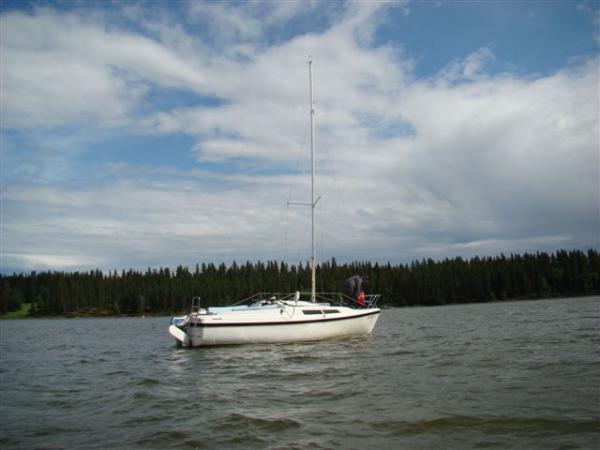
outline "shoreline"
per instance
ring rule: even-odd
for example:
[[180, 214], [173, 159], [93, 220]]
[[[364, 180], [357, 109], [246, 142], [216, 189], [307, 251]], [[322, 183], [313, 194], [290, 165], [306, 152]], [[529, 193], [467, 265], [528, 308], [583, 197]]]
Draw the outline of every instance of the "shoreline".
[[[31, 303], [23, 303], [21, 309], [17, 311], [10, 312], [0, 316], [0, 320], [46, 319], [100, 319], [105, 318], [109, 319], [120, 318], [140, 318], [165, 317], [188, 314], [186, 312], [164, 312], [156, 313], [152, 312], [144, 314], [121, 314], [78, 312], [59, 315], [29, 315], [29, 311], [31, 307]], [[547, 297], [533, 298], [515, 298], [502, 300], [500, 299], [464, 302], [446, 303], [431, 305], [381, 305], [380, 309], [411, 308], [429, 308], [453, 306], [483, 304], [512, 303], [530, 301], [547, 301], [565, 299], [600, 297], [600, 292], [593, 294], [585, 294], [563, 295]]]

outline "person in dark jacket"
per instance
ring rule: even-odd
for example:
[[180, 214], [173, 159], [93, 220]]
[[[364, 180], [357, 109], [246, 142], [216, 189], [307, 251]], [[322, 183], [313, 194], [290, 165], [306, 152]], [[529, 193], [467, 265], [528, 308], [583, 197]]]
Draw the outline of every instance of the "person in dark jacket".
[[362, 291], [362, 285], [368, 282], [368, 277], [365, 275], [354, 275], [346, 280], [345, 285], [346, 293], [351, 297], [356, 300], [357, 300], [359, 296]]

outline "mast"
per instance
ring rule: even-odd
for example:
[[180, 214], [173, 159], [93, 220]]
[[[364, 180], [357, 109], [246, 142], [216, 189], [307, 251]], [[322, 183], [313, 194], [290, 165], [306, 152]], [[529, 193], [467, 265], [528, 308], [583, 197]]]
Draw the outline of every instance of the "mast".
[[308, 65], [309, 69], [310, 115], [310, 134], [311, 156], [311, 219], [312, 225], [311, 242], [312, 246], [311, 259], [311, 301], [316, 302], [316, 269], [315, 246], [315, 209], [317, 200], [315, 198], [315, 170], [314, 147], [314, 116], [315, 114], [313, 96], [312, 69], [312, 59], [309, 57]]
[[310, 101], [309, 105], [310, 117], [310, 135], [311, 157], [311, 199], [310, 203], [304, 202], [292, 202], [288, 201], [288, 205], [294, 205], [311, 206], [311, 220], [312, 224], [311, 231], [311, 255], [310, 259], [311, 275], [311, 301], [316, 303], [316, 282], [315, 229], [315, 208], [321, 197], [315, 195], [315, 179], [314, 134], [314, 116], [315, 114], [313, 96], [312, 69], [312, 59], [309, 55], [308, 68], [309, 66], [309, 85]]

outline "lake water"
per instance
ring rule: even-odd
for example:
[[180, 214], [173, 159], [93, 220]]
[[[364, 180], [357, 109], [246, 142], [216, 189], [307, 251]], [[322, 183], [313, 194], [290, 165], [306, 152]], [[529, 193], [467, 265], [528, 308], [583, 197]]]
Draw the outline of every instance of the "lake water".
[[600, 297], [384, 310], [371, 337], [298, 344], [256, 345], [178, 350], [167, 333], [169, 318], [51, 319], [0, 321], [0, 448], [99, 448], [357, 448], [500, 448], [597, 448], [600, 437]]

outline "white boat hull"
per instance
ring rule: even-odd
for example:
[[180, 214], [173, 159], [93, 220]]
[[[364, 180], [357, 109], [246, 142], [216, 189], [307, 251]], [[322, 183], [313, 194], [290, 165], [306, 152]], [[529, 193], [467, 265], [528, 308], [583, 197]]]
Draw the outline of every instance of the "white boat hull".
[[312, 341], [348, 336], [371, 334], [381, 311], [377, 308], [363, 309], [355, 309], [344, 307], [313, 308], [278, 307], [254, 311], [233, 311], [214, 314], [198, 315], [183, 328], [171, 324], [170, 333], [181, 345], [195, 347], [204, 346], [255, 343], [274, 343]]

